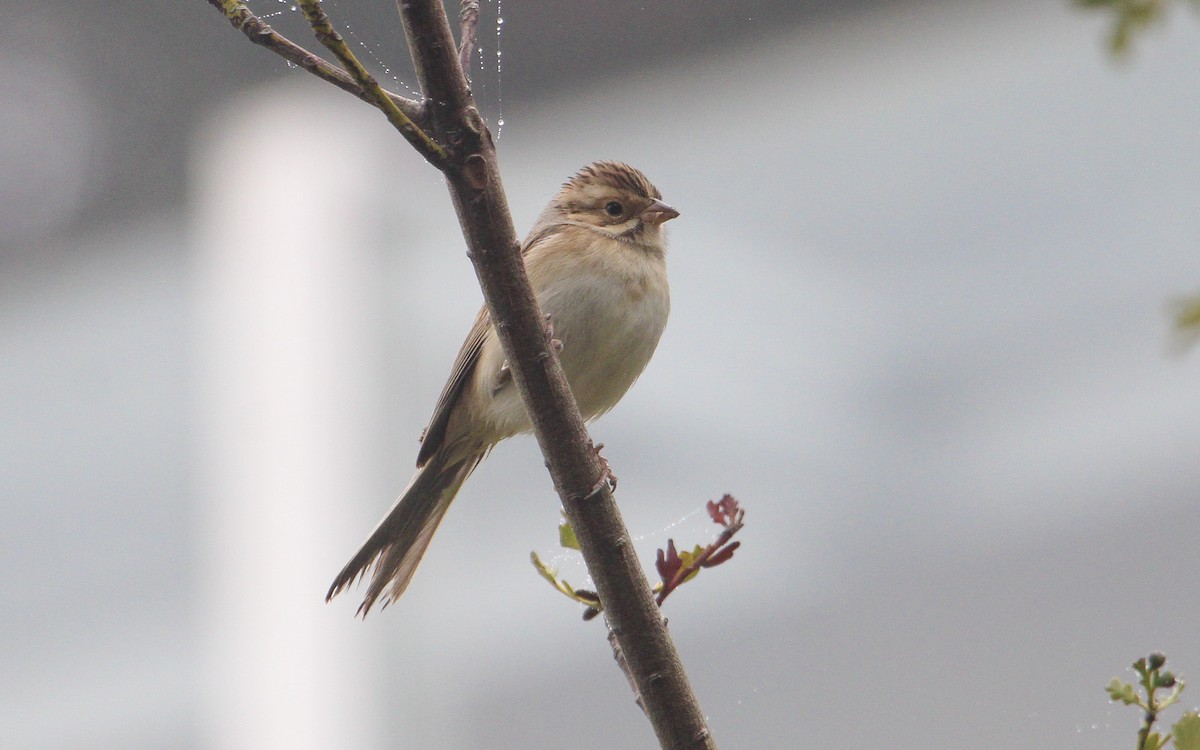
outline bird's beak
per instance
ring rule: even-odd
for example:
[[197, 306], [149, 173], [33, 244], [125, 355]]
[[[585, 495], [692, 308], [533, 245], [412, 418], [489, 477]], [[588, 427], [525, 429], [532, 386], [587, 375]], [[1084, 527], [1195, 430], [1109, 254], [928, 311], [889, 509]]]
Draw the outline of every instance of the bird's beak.
[[641, 213], [639, 218], [645, 223], [659, 225], [680, 215], [677, 210], [659, 200], [655, 200]]

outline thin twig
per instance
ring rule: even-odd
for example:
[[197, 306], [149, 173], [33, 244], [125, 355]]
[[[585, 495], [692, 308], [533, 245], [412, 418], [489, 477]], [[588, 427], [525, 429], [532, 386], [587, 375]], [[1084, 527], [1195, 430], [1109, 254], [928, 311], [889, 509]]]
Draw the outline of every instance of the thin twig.
[[740, 517], [733, 525], [725, 528], [714, 542], [708, 546], [687, 565], [682, 567], [672, 578], [670, 582], [664, 582], [663, 587], [656, 596], [656, 602], [660, 607], [666, 598], [694, 573], [703, 567], [716, 554], [721, 551], [730, 540], [745, 525]]
[[[296, 44], [277, 32], [238, 0], [207, 0], [210, 4], [219, 10], [235, 28], [243, 32], [250, 41], [271, 51], [293, 64], [359, 98], [371, 104], [375, 104], [369, 94], [348, 74], [319, 56]], [[424, 110], [418, 102], [385, 90], [384, 95], [413, 122], [421, 122], [424, 118]]]
[[464, 75], [470, 81], [471, 59], [474, 53], [479, 12], [479, 0], [461, 0], [460, 20], [461, 26], [459, 53], [459, 62]]
[[426, 160], [439, 167], [447, 161], [446, 151], [408, 117], [386, 94], [375, 79], [356, 58], [321, 7], [318, 0], [297, 0], [305, 17], [319, 42], [333, 53], [366, 94], [367, 100], [381, 110], [390, 122]]

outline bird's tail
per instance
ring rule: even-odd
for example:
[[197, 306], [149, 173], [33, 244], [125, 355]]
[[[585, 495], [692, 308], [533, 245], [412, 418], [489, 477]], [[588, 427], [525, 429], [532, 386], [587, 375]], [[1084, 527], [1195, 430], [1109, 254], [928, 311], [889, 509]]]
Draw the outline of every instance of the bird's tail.
[[415, 474], [409, 485], [358, 551], [337, 576], [326, 596], [327, 602], [357, 580], [375, 563], [368, 589], [356, 613], [365, 617], [378, 598], [388, 589], [383, 606], [397, 600], [406, 589], [439, 524], [463, 483], [484, 456], [476, 455], [452, 463], [436, 455]]

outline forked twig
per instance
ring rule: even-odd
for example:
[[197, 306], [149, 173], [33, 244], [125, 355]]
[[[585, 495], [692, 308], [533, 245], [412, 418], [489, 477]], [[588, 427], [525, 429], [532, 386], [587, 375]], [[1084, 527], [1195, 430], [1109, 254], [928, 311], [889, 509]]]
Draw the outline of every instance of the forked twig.
[[460, 14], [461, 29], [459, 51], [459, 63], [464, 75], [470, 81], [470, 71], [471, 59], [474, 53], [479, 12], [479, 0], [462, 0]]
[[319, 0], [297, 0], [305, 17], [319, 42], [334, 54], [365, 94], [364, 98], [383, 112], [389, 121], [424, 158], [436, 166], [443, 164], [448, 159], [445, 150], [407, 116], [388, 96], [375, 79], [353, 54], [320, 5]]
[[697, 574], [701, 568], [715, 567], [727, 561], [740, 546], [740, 542], [731, 542], [733, 536], [737, 534], [744, 526], [745, 511], [732, 495], [725, 494], [720, 501], [707, 503], [707, 510], [712, 521], [724, 527], [718, 538], [704, 548], [697, 546], [693, 553], [681, 555], [676, 551], [673, 540], [668, 540], [667, 550], [658, 549], [656, 567], [662, 579], [661, 587], [656, 594], [656, 602], [660, 607], [666, 598], [682, 584]]
[[[345, 72], [317, 55], [298, 45], [277, 32], [239, 0], [208, 0], [209, 4], [220, 10], [233, 27], [241, 31], [250, 41], [275, 53], [289, 62], [363, 100], [372, 103], [367, 94], [357, 82]], [[422, 106], [417, 102], [389, 91], [385, 91], [386, 96], [414, 122], [420, 122], [424, 115]]]

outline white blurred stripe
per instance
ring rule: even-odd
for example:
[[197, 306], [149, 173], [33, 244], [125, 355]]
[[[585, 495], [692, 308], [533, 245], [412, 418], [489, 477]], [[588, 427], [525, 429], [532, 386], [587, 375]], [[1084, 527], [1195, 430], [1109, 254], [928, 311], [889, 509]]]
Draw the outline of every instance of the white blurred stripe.
[[334, 544], [355, 536], [346, 504], [369, 498], [370, 410], [376, 399], [370, 369], [375, 360], [370, 303], [370, 243], [363, 211], [346, 210], [356, 200], [369, 200], [370, 151], [348, 134], [347, 113], [357, 103], [341, 95], [314, 98], [310, 86], [243, 97], [212, 121], [195, 153], [199, 420], [200, 424], [199, 623], [206, 646], [200, 666], [204, 688], [200, 740], [208, 748], [319, 748], [371, 746], [377, 722], [369, 631], [352, 618], [353, 607], [329, 607], [323, 601], [325, 589], [349, 549], [333, 550]]

